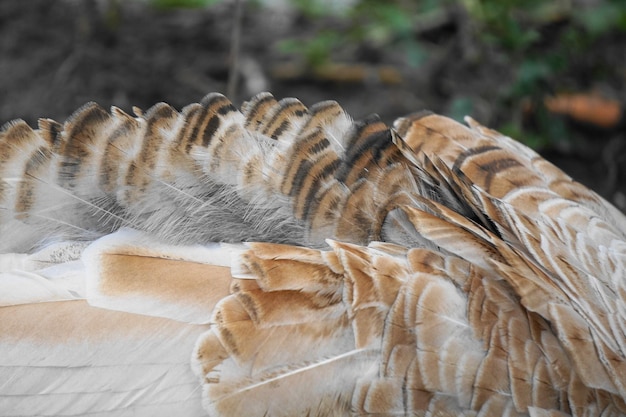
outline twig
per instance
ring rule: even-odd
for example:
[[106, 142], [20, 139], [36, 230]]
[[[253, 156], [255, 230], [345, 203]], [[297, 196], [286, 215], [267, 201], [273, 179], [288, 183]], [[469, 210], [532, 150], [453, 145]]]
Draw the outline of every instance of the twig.
[[239, 72], [239, 63], [240, 45], [242, 18], [243, 0], [235, 0], [235, 10], [231, 40], [230, 63], [227, 90], [227, 96], [234, 101], [237, 90], [237, 83]]

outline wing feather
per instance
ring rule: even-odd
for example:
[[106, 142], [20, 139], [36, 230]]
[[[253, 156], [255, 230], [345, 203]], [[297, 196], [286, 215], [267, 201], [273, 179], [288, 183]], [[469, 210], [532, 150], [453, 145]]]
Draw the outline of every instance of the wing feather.
[[165, 319], [113, 311], [91, 307], [84, 301], [60, 301], [5, 307], [0, 307], [0, 372], [3, 376], [0, 386], [0, 407], [7, 416], [37, 415], [42, 416], [68, 415], [82, 416], [88, 413], [104, 416], [137, 415], [170, 415], [175, 411], [190, 416], [206, 415], [201, 406], [201, 393], [197, 387], [197, 381], [189, 366], [189, 355], [197, 338], [206, 330], [206, 326], [194, 326]]

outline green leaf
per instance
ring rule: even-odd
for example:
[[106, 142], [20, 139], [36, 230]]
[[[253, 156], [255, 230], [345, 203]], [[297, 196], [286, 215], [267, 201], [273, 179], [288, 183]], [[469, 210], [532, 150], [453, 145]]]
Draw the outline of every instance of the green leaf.
[[626, 7], [623, 5], [619, 5], [616, 3], [605, 3], [600, 6], [583, 10], [578, 12], [574, 15], [576, 19], [591, 36], [599, 36], [608, 32], [616, 28], [626, 29], [623, 25], [626, 21]]

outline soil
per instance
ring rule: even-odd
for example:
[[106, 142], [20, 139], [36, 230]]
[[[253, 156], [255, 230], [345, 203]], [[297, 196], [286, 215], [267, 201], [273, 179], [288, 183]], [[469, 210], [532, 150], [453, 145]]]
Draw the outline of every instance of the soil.
[[[63, 120], [86, 102], [95, 101], [105, 107], [114, 105], [130, 112], [133, 105], [145, 109], [163, 100], [179, 109], [213, 91], [226, 92], [231, 59], [231, 35], [235, 5], [232, 1], [221, 1], [206, 9], [153, 9], [143, 1], [3, 0], [0, 5], [0, 123], [20, 117], [35, 126], [40, 116]], [[394, 46], [358, 44], [336, 51], [329, 62], [340, 62], [345, 65], [316, 72], [296, 55], [281, 52], [280, 42], [285, 39], [311, 37], [333, 22], [308, 19], [290, 9], [244, 6], [238, 88], [231, 98], [237, 105], [264, 89], [279, 97], [297, 97], [307, 105], [326, 99], [337, 100], [356, 119], [375, 113], [390, 124], [396, 117], [424, 109], [454, 116], [465, 110], [482, 123], [494, 127], [506, 125], [507, 121], [524, 119], [523, 125], [531, 130], [544, 113], [535, 112], [537, 97], [523, 97], [514, 102], [504, 98], [518, 76], [524, 57], [508, 56], [498, 49], [479, 41], [466, 15], [458, 8], [451, 8], [441, 24], [415, 33], [427, 57], [417, 66], [408, 65], [404, 56]], [[549, 113], [548, 124], [565, 125], [563, 139], [544, 144], [539, 151], [575, 178], [596, 190], [623, 210], [626, 206], [626, 148], [624, 120], [608, 128], [580, 123]], [[626, 33], [605, 34], [579, 56], [573, 57], [566, 70], [546, 78], [546, 95], [563, 90], [577, 92], [600, 90], [619, 101], [626, 96]], [[535, 54], [559, 48], [558, 44], [544, 42], [537, 44]], [[546, 26], [546, 31], [559, 31], [564, 22]]]

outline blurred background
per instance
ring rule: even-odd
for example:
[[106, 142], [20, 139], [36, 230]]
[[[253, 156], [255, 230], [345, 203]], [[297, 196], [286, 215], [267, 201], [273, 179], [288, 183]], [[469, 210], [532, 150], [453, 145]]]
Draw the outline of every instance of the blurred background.
[[260, 91], [270, 91], [277, 97], [297, 97], [307, 105], [334, 98], [356, 119], [376, 112], [388, 123], [405, 114], [427, 109], [461, 120], [465, 114], [524, 142], [626, 211], [626, 0], [291, 0], [1, 0], [0, 5], [0, 124], [19, 117], [34, 125], [40, 116], [63, 120], [87, 101], [96, 101], [105, 107], [115, 105], [129, 112], [134, 105], [145, 109], [162, 100], [179, 109], [213, 91], [226, 93], [237, 106]]

